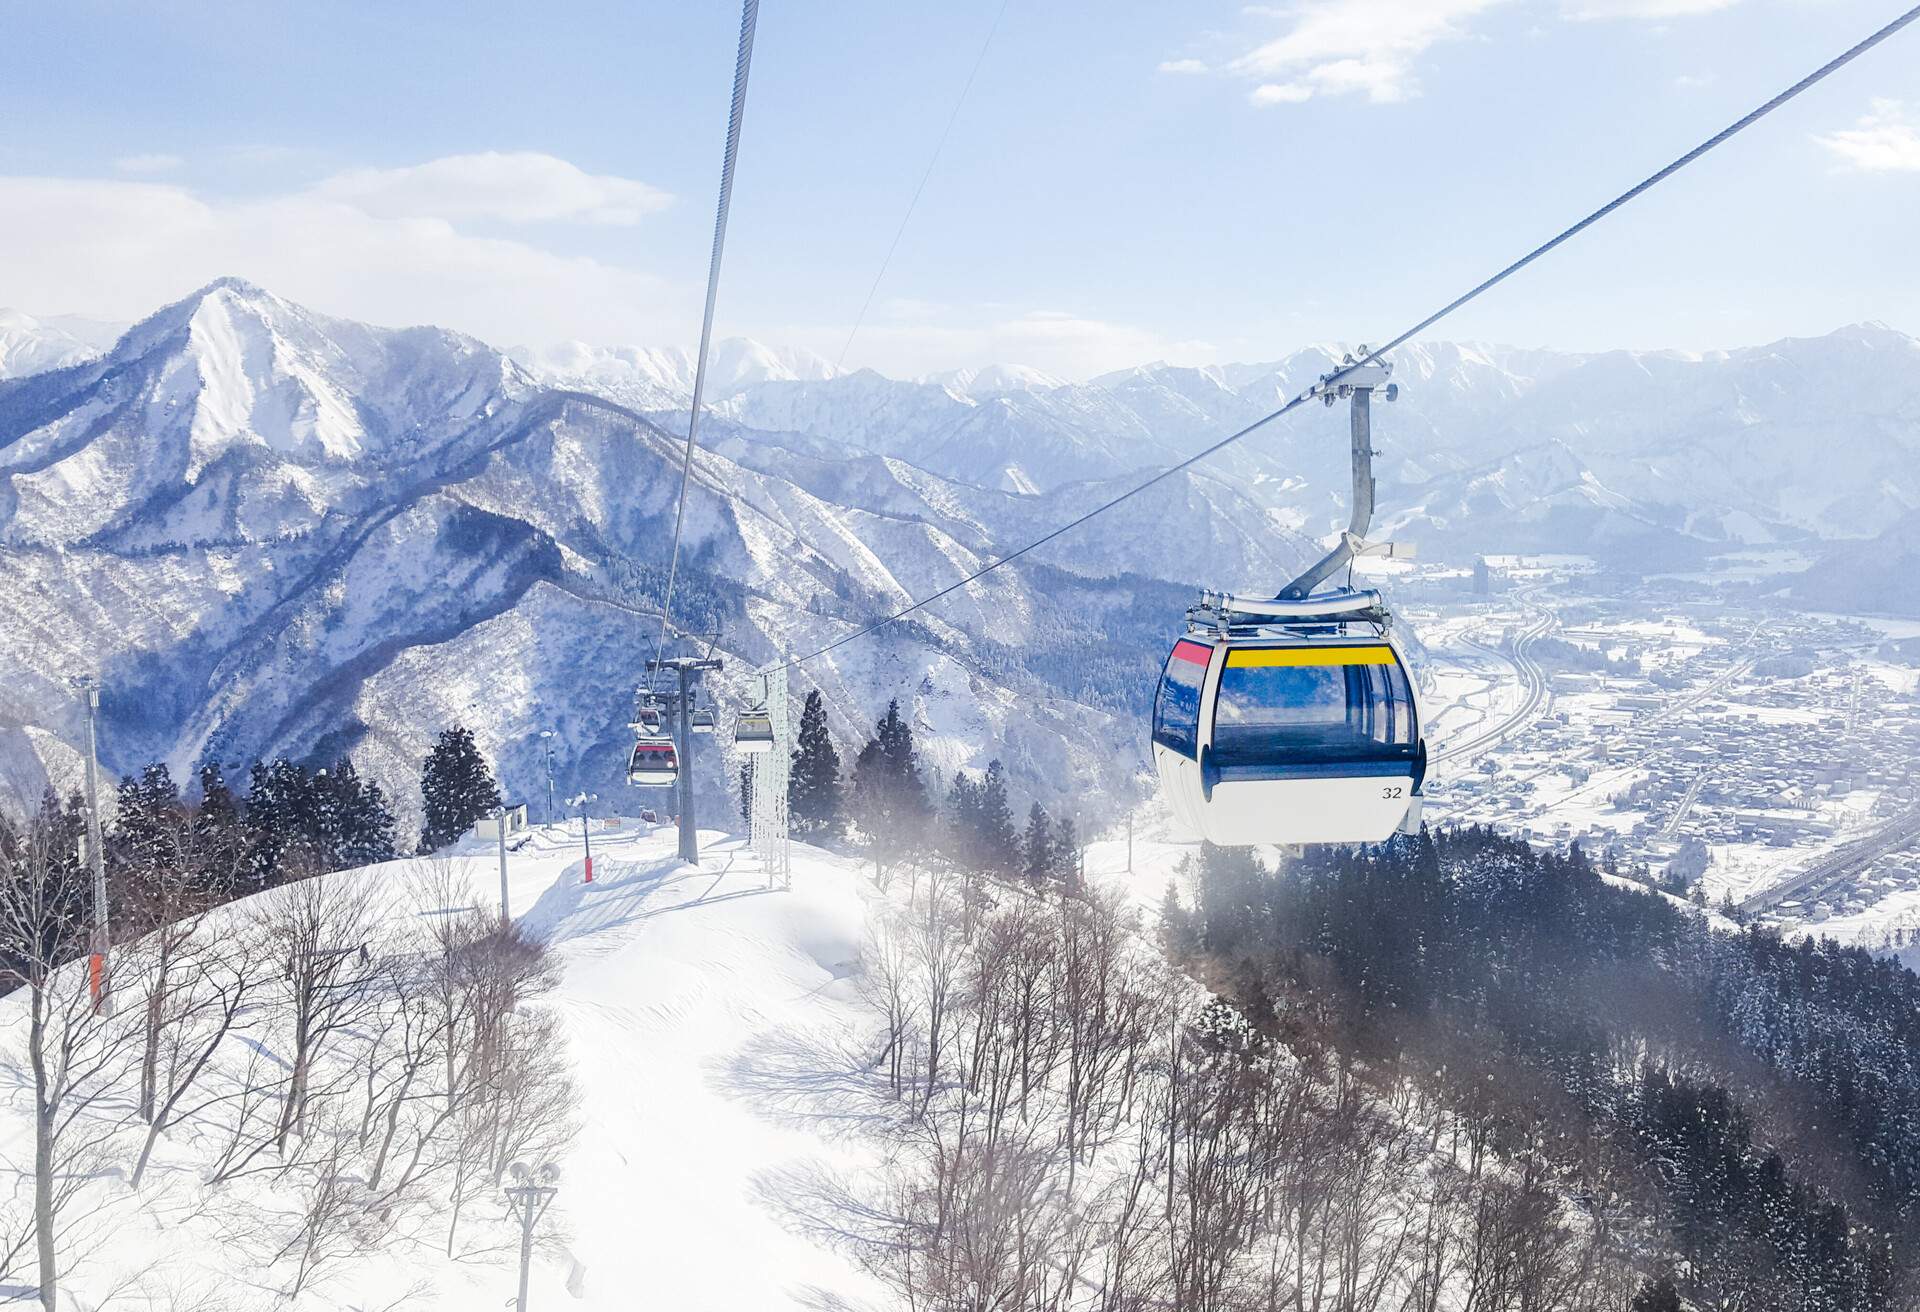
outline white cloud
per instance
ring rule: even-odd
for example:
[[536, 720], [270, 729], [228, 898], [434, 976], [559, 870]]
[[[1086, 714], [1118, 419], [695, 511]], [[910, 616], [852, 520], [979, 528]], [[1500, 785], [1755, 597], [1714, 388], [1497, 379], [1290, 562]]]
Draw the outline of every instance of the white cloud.
[[[1018, 364], [1061, 378], [1080, 379], [1157, 359], [1183, 364], [1207, 363], [1217, 357], [1219, 348], [1208, 342], [1173, 338], [1141, 327], [1059, 310], [1010, 312], [1003, 307], [939, 307], [940, 313], [920, 320], [870, 319], [862, 328], [844, 365], [849, 369], [871, 367], [893, 377], [914, 377], [956, 368], [977, 368], [995, 364]], [[775, 331], [771, 336], [805, 345], [832, 359], [846, 340], [846, 326], [814, 326]]]
[[433, 323], [473, 333], [497, 344], [570, 337], [667, 342], [687, 340], [699, 306], [693, 286], [671, 291], [651, 274], [514, 240], [468, 235], [441, 219], [386, 218], [311, 192], [240, 201], [208, 199], [182, 186], [150, 182], [0, 177], [0, 229], [9, 255], [8, 298], [19, 304], [124, 320], [137, 319], [221, 275], [235, 274], [323, 312], [392, 325]]
[[1713, 84], [1715, 80], [1715, 75], [1709, 72], [1700, 74], [1683, 74], [1675, 77], [1674, 82], [1675, 87], [1684, 90], [1701, 89]]
[[146, 175], [174, 171], [186, 163], [181, 155], [166, 153], [146, 153], [122, 157], [113, 161], [114, 168], [119, 172], [136, 175]]
[[1252, 104], [1263, 107], [1281, 104], [1301, 103], [1311, 98], [1313, 93], [1312, 88], [1296, 83], [1268, 83], [1257, 86], [1250, 94]]
[[1631, 19], [1659, 20], [1697, 15], [1725, 9], [1738, 4], [1741, 0], [1564, 0], [1561, 11], [1566, 18], [1577, 20]]
[[1901, 101], [1875, 98], [1870, 112], [1859, 120], [1854, 128], [1816, 136], [1814, 140], [1851, 167], [1863, 171], [1920, 172], [1920, 129]]
[[[1463, 22], [1495, 6], [1504, 0], [1305, 0], [1293, 9], [1277, 14], [1269, 10], [1254, 11], [1264, 16], [1282, 16], [1291, 24], [1290, 30], [1233, 61], [1232, 71], [1283, 86], [1304, 86], [1323, 94], [1362, 93], [1377, 104], [1402, 100], [1419, 93], [1414, 64], [1434, 43], [1464, 36]], [[1256, 91], [1256, 104], [1282, 103], [1285, 98], [1261, 99]]]
[[1159, 64], [1157, 71], [1167, 74], [1177, 74], [1184, 75], [1205, 74], [1210, 70], [1204, 61], [1193, 58], [1183, 58], [1163, 61]]
[[[1297, 103], [1315, 96], [1361, 95], [1373, 103], [1395, 103], [1419, 95], [1419, 64], [1434, 45], [1471, 36], [1473, 22], [1487, 12], [1519, 0], [1299, 0], [1290, 6], [1248, 5], [1241, 12], [1256, 22], [1284, 24], [1283, 33], [1224, 63], [1224, 71], [1258, 82], [1248, 99], [1256, 106]], [[1573, 20], [1626, 19], [1658, 21], [1730, 8], [1742, 0], [1531, 0], [1530, 7]], [[1200, 60], [1177, 61], [1198, 73]]]
[[377, 218], [493, 219], [517, 224], [556, 221], [629, 226], [672, 203], [669, 194], [645, 183], [611, 175], [592, 175], [563, 159], [536, 152], [487, 152], [438, 158], [419, 165], [386, 169], [355, 169], [326, 178], [314, 190], [319, 197], [348, 203]]

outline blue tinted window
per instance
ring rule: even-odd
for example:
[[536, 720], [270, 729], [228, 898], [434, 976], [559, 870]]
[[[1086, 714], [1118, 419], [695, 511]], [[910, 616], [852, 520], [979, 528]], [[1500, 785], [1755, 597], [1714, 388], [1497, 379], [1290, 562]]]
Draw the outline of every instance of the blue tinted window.
[[1223, 767], [1391, 758], [1408, 755], [1413, 747], [1415, 728], [1411, 693], [1404, 670], [1395, 665], [1300, 666], [1226, 666], [1215, 706], [1213, 745], [1216, 761]]
[[1170, 655], [1161, 680], [1154, 708], [1153, 741], [1190, 757], [1196, 756], [1201, 693], [1206, 673], [1205, 665]]

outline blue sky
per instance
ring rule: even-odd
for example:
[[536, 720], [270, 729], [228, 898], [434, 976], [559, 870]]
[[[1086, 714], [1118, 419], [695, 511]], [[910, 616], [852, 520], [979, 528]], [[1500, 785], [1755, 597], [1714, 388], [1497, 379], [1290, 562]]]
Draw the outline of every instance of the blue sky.
[[[1269, 359], [1307, 341], [1384, 337], [1896, 14], [1904, 0], [1310, 0], [1272, 5], [1006, 0], [1004, 17], [847, 362], [902, 374], [1012, 360], [1074, 377], [1137, 362]], [[440, 322], [506, 345], [560, 341], [691, 345], [698, 315], [738, 11], [731, 3], [512, 5], [167, 3], [9, 6], [0, 78], [0, 305], [126, 319], [230, 272], [326, 311], [387, 323]], [[1740, 345], [1871, 318], [1920, 332], [1920, 31], [1908, 31], [1446, 327], [1443, 335], [1570, 348]], [[718, 329], [836, 357], [1001, 1], [765, 0]]]

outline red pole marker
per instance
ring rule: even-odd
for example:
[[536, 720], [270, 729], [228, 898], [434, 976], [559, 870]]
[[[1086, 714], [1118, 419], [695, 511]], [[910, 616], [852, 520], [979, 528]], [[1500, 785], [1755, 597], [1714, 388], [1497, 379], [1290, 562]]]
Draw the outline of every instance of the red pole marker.
[[105, 971], [105, 955], [96, 951], [89, 956], [89, 981], [91, 997], [95, 1012], [99, 1011], [102, 997]]
[[584, 882], [589, 883], [593, 882], [593, 878], [592, 859], [589, 855], [585, 860], [585, 873]]

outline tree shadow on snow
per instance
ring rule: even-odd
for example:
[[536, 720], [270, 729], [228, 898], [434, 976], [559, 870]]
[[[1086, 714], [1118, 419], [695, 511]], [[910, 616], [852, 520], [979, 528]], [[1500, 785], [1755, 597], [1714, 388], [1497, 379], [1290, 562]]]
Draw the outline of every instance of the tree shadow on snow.
[[767, 893], [766, 888], [748, 888], [717, 892], [732, 863], [719, 870], [683, 864], [677, 856], [651, 861], [624, 861], [600, 857], [595, 863], [596, 881], [584, 883], [582, 863], [570, 865], [515, 922], [523, 934], [552, 946], [616, 931], [661, 915]]
[[856, 1051], [850, 1043], [826, 1034], [773, 1028], [756, 1036], [720, 1063], [715, 1082], [769, 1120], [829, 1137], [863, 1134], [899, 1120], [901, 1105], [889, 1099], [867, 1053]]

